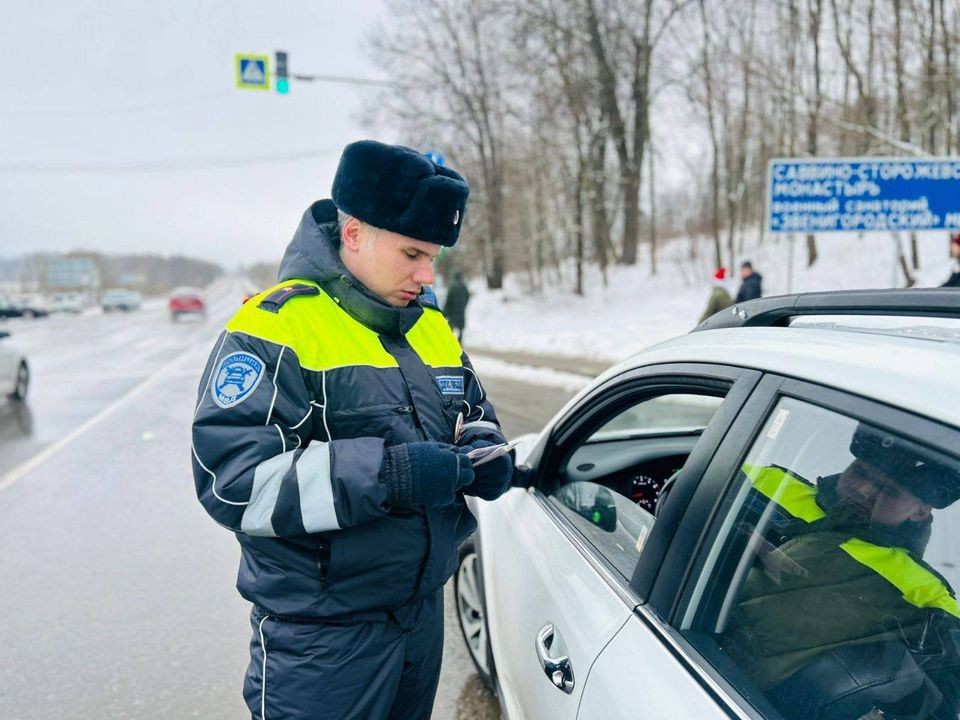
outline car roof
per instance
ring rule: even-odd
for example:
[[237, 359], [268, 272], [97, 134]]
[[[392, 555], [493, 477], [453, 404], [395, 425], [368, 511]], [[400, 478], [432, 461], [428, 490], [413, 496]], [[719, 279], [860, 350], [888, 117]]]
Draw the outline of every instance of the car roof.
[[663, 363], [694, 362], [718, 363], [777, 373], [846, 391], [952, 424], [960, 427], [960, 343], [835, 329], [804, 327], [742, 327], [702, 331], [678, 337], [648, 348], [607, 371], [604, 375], [612, 376], [637, 367]]

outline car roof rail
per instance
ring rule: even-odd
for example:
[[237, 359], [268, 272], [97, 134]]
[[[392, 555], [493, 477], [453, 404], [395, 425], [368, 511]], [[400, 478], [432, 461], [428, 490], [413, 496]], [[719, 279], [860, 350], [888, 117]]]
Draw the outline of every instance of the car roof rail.
[[760, 298], [735, 304], [711, 316], [696, 326], [691, 332], [723, 328], [788, 326], [791, 319], [803, 316], [830, 315], [849, 315], [960, 318], [960, 291], [954, 289], [922, 288], [916, 289], [854, 290], [804, 293]]

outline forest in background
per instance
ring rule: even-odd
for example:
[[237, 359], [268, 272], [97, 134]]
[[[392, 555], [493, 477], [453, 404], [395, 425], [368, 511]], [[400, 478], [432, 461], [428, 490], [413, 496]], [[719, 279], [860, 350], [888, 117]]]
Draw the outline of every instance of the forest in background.
[[[657, 274], [658, 247], [671, 236], [697, 237], [689, 252], [709, 254], [716, 266], [737, 264], [748, 237], [763, 227], [767, 163], [774, 157], [945, 156], [955, 154], [960, 135], [957, 113], [956, 45], [960, 30], [960, 0], [451, 0], [389, 0], [390, 17], [369, 38], [371, 52], [392, 84], [369, 102], [370, 119], [397, 129], [413, 147], [444, 147], [448, 164], [464, 173], [472, 185], [465, 231], [472, 241], [446, 263], [484, 274], [489, 288], [501, 288], [506, 271], [525, 272], [533, 289], [562, 281], [583, 295], [585, 262], [598, 265], [605, 280], [609, 265], [647, 263], [651, 274]], [[900, 263], [908, 286], [919, 264], [916, 237], [904, 235]], [[817, 238], [805, 237], [807, 266], [817, 262]], [[561, 277], [558, 267], [574, 268]]]

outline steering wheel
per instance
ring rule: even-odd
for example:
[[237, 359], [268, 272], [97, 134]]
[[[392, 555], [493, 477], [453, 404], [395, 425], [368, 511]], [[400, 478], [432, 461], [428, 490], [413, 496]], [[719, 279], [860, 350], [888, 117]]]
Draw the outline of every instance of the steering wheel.
[[662, 505], [668, 494], [677, 480], [678, 477], [682, 471], [682, 468], [677, 470], [665, 480], [658, 495], [654, 511], [654, 515], [655, 517], [659, 516]]

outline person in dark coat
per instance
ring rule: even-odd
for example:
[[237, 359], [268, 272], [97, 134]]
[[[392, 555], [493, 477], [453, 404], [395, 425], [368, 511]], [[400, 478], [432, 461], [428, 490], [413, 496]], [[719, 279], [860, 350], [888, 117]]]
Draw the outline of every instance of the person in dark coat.
[[960, 232], [951, 236], [950, 254], [953, 260], [952, 274], [941, 287], [960, 288]]
[[430, 719], [439, 677], [443, 642], [443, 585], [457, 568], [459, 544], [477, 527], [464, 495], [493, 500], [506, 490], [513, 472], [509, 454], [475, 468], [467, 452], [504, 441], [496, 415], [464, 353], [439, 310], [419, 300], [422, 289], [434, 281], [433, 260], [458, 239], [468, 193], [463, 177], [408, 148], [363, 141], [346, 146], [328, 199], [318, 200], [307, 209], [280, 266], [280, 283], [250, 299], [232, 316], [214, 347], [201, 380], [193, 425], [193, 471], [198, 500], [218, 524], [233, 531], [242, 549], [236, 588], [252, 605], [250, 659], [242, 691], [253, 720]]
[[751, 261], [744, 261], [740, 267], [741, 285], [735, 298], [734, 302], [738, 303], [762, 297], [762, 275], [754, 271]]
[[448, 290], [443, 310], [449, 324], [453, 330], [459, 342], [463, 342], [463, 331], [465, 327], [465, 312], [470, 296], [469, 291], [463, 280], [462, 273], [457, 272]]

